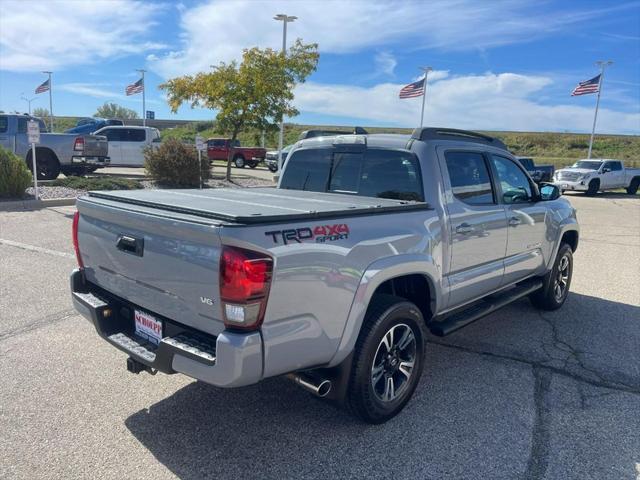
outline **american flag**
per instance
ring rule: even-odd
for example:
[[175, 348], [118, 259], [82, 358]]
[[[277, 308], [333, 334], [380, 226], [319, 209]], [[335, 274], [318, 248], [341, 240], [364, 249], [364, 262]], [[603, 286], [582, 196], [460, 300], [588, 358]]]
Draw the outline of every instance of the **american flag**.
[[140, 79], [134, 83], [127, 86], [125, 92], [127, 96], [143, 92], [144, 89], [143, 80], [142, 78]]
[[405, 86], [400, 90], [399, 97], [401, 99], [412, 98], [422, 96], [424, 93], [424, 86], [425, 80], [423, 77], [422, 79], [412, 83]]
[[48, 79], [36, 88], [35, 93], [38, 94], [45, 92], [50, 90], [50, 86], [49, 79]]
[[572, 96], [576, 96], [595, 93], [598, 93], [599, 89], [600, 79], [601, 75], [600, 74], [595, 77], [591, 79], [581, 82], [576, 86], [571, 95]]

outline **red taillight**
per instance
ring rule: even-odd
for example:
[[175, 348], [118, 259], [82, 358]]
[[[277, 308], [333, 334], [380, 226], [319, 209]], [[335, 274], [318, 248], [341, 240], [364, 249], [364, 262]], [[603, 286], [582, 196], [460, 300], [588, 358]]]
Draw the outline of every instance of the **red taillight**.
[[232, 328], [253, 329], [260, 327], [264, 317], [271, 280], [273, 262], [271, 258], [261, 253], [235, 247], [223, 246], [220, 263], [220, 297], [222, 302], [225, 325]]
[[83, 262], [81, 256], [79, 248], [78, 235], [79, 212], [77, 210], [74, 215], [73, 221], [72, 232], [73, 244], [75, 252], [78, 265], [80, 268], [84, 268]]
[[74, 146], [74, 150], [76, 151], [80, 151], [84, 150], [84, 138], [80, 137], [78, 137], [75, 139]]

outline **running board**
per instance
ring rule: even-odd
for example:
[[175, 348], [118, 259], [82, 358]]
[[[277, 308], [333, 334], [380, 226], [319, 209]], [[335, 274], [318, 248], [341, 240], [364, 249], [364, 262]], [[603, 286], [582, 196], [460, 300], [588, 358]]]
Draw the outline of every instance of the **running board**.
[[527, 280], [506, 291], [501, 294], [495, 294], [472, 305], [462, 310], [458, 310], [444, 316], [439, 319], [437, 318], [428, 323], [427, 325], [432, 333], [437, 336], [445, 336], [460, 329], [485, 316], [537, 290], [543, 286], [543, 281], [539, 279]]

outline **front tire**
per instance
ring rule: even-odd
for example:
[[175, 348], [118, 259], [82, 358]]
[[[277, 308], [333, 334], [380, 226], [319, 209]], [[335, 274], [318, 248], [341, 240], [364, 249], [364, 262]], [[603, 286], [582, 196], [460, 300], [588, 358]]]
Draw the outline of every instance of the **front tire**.
[[279, 167], [269, 164], [268, 167], [269, 170], [273, 173], [277, 172], [278, 168]]
[[640, 178], [634, 178], [626, 189], [627, 194], [631, 195], [635, 195], [637, 192], [640, 185]]
[[600, 187], [600, 182], [598, 179], [594, 179], [589, 182], [588, 186], [588, 190], [585, 192], [587, 196], [595, 196], [597, 193]]
[[557, 310], [563, 305], [568, 295], [572, 277], [573, 265], [573, 252], [571, 247], [567, 243], [562, 243], [560, 247], [553, 267], [543, 278], [544, 282], [543, 287], [530, 295], [530, 300], [536, 308], [549, 311]]
[[372, 299], [354, 350], [353, 365], [347, 393], [346, 403], [353, 413], [366, 422], [374, 424], [383, 423], [398, 414], [410, 399], [421, 377], [424, 361], [425, 322], [419, 309], [412, 303], [391, 295], [377, 295]]

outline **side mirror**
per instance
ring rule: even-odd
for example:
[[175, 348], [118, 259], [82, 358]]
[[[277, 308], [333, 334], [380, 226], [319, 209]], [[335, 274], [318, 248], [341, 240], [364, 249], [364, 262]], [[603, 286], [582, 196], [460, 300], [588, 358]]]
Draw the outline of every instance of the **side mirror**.
[[602, 173], [607, 173], [611, 171], [611, 168], [607, 167], [605, 167], [602, 169]]
[[548, 183], [545, 183], [540, 186], [540, 199], [543, 201], [555, 200], [561, 196], [560, 188], [556, 185]]

